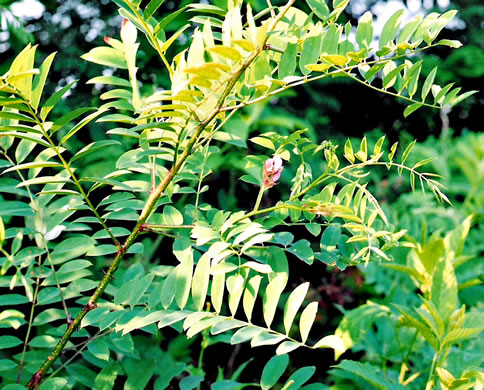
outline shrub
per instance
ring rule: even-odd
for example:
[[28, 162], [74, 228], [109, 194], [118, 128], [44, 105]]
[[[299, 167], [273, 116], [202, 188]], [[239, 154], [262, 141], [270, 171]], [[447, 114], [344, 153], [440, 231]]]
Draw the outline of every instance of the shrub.
[[[106, 38], [106, 46], [93, 48], [83, 59], [118, 70], [113, 76], [98, 76], [88, 82], [113, 86], [100, 98], [109, 101], [97, 108], [80, 108], [56, 118], [55, 107], [72, 87], [72, 82], [48, 97], [42, 93], [55, 53], [49, 56], [35, 69], [35, 46], [27, 45], [0, 80], [3, 169], [0, 235], [3, 252], [1, 286], [16, 291], [2, 295], [2, 305], [31, 305], [30, 312], [10, 308], [1, 313], [4, 327], [25, 332], [24, 341], [14, 332], [0, 337], [2, 351], [1, 374], [7, 388], [38, 388], [87, 387], [110, 388], [124, 380], [126, 388], [165, 388], [177, 376], [180, 388], [193, 389], [206, 379], [202, 366], [204, 349], [217, 342], [238, 344], [249, 341], [252, 347], [277, 344], [276, 355], [265, 364], [258, 385], [265, 390], [279, 383], [289, 364], [288, 353], [299, 348], [333, 348], [336, 359], [360, 340], [375, 321], [408, 340], [408, 327], [414, 327], [419, 347], [433, 350], [433, 362], [405, 380], [408, 358], [394, 359], [401, 373], [387, 377], [368, 363], [344, 360], [332, 370], [335, 380], [386, 389], [402, 387], [424, 371], [429, 379], [414, 382], [432, 389], [437, 379], [448, 388], [482, 379], [479, 369], [468, 366], [457, 379], [443, 366], [454, 343], [478, 334], [480, 313], [459, 308], [453, 260], [461, 256], [462, 243], [470, 227], [470, 218], [443, 239], [435, 236], [425, 243], [411, 242], [410, 265], [391, 263], [390, 251], [406, 232], [394, 227], [367, 185], [366, 178], [374, 166], [407, 173], [411, 185], [429, 189], [439, 201], [448, 201], [433, 173], [421, 172], [428, 159], [405, 165], [415, 141], [399, 153], [397, 143], [387, 148], [383, 136], [370, 148], [365, 137], [357, 144], [348, 141], [339, 149], [329, 141], [315, 143], [303, 129], [286, 134], [264, 132], [252, 138], [250, 153], [232, 118], [237, 112], [297, 86], [328, 77], [345, 77], [408, 102], [405, 117], [421, 107], [439, 108], [456, 104], [474, 92], [434, 84], [436, 68], [419, 84], [421, 64], [418, 53], [438, 45], [460, 47], [459, 41], [436, 40], [439, 33], [457, 12], [416, 17], [402, 27], [402, 10], [389, 17], [375, 47], [371, 12], [363, 15], [356, 28], [356, 42], [352, 41], [353, 25], [337, 23], [348, 1], [335, 1], [331, 10], [324, 1], [308, 1], [311, 17], [293, 6], [294, 0], [254, 16], [249, 5], [229, 1], [227, 11], [208, 4], [190, 4], [157, 21], [155, 14], [162, 2], [115, 0], [123, 20], [119, 39]], [[310, 264], [321, 262], [341, 268], [377, 262], [410, 275], [423, 295], [400, 305], [366, 304], [346, 313], [335, 333], [318, 337], [311, 331], [317, 317], [318, 302], [304, 303], [311, 283], [302, 283], [286, 294], [290, 263]], [[259, 194], [226, 210], [217, 207], [206, 194], [206, 179], [235, 148], [239, 161], [228, 181], [239, 177]], [[171, 90], [141, 91], [137, 76], [138, 31], [144, 34], [171, 80]], [[200, 364], [187, 364], [182, 356], [186, 338], [174, 338], [166, 350], [160, 347], [160, 329], [170, 326], [188, 338], [202, 333]], [[82, 130], [95, 123], [114, 123], [106, 138], [76, 149]], [[300, 388], [315, 374], [314, 366], [294, 370], [283, 386], [286, 390]], [[238, 381], [244, 365], [231, 376], [220, 373], [213, 384], [214, 389], [240, 388], [249, 385]], [[115, 146], [117, 161], [89, 170], [89, 157]], [[179, 13], [196, 12], [194, 22], [167, 36], [164, 29]], [[168, 49], [176, 39], [191, 30], [190, 47], [170, 58]], [[294, 226], [303, 226], [315, 240], [295, 239]], [[266, 192], [279, 186], [280, 199], [267, 206]], [[311, 384], [305, 389], [326, 388], [321, 384]], [[238, 209], [250, 202], [252, 210]], [[165, 249], [159, 256], [155, 255], [159, 245]], [[171, 257], [165, 248], [172, 245]]]

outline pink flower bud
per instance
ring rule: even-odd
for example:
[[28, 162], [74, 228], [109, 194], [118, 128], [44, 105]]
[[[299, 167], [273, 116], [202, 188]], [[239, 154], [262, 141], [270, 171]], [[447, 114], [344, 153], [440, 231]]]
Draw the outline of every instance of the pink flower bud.
[[134, 44], [136, 42], [137, 36], [137, 30], [133, 23], [131, 22], [127, 19], [123, 19], [120, 32], [121, 38], [124, 43]]
[[264, 165], [263, 178], [263, 184], [266, 189], [273, 187], [279, 179], [281, 175], [283, 168], [283, 162], [280, 156], [277, 155], [265, 161]]

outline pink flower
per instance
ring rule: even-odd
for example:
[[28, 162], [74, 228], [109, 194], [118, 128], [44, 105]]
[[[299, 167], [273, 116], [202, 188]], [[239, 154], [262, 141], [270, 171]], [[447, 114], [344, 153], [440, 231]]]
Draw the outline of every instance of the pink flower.
[[265, 161], [264, 165], [263, 178], [263, 184], [266, 189], [273, 187], [279, 179], [283, 168], [283, 162], [280, 156], [277, 155]]

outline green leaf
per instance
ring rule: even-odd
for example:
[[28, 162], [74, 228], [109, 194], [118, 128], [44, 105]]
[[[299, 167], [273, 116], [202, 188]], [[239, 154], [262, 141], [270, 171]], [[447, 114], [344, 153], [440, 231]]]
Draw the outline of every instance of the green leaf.
[[97, 338], [99, 339], [95, 339], [88, 343], [88, 349], [97, 359], [108, 361], [109, 359], [109, 348], [106, 342], [105, 342], [101, 339]]
[[385, 66], [383, 69], [383, 84], [384, 88], [388, 88], [392, 87], [395, 83], [397, 79], [397, 77], [404, 68], [406, 64], [402, 64], [397, 67], [393, 61], [389, 61]]
[[193, 313], [194, 312], [181, 310], [173, 311], [167, 310], [165, 316], [160, 320], [158, 324], [158, 328], [162, 328], [176, 323], [184, 319], [189, 315]]
[[336, 366], [331, 371], [334, 375], [341, 376], [346, 379], [348, 374], [338, 372], [341, 370], [353, 374], [372, 385], [375, 388], [382, 390], [387, 390], [391, 389], [393, 390], [402, 389], [405, 387], [398, 385], [389, 382], [379, 368], [368, 363], [362, 363], [348, 360], [344, 360]]
[[284, 79], [285, 77], [294, 75], [294, 72], [296, 68], [297, 62], [297, 43], [288, 43], [286, 48], [282, 54], [278, 69], [278, 75], [279, 79]]
[[9, 168], [3, 171], [2, 174], [8, 173], [8, 172], [26, 169], [43, 168], [48, 167], [52, 168], [57, 167], [62, 167], [64, 166], [60, 164], [55, 162], [29, 162], [31, 163], [26, 163], [17, 165]]
[[113, 388], [116, 378], [121, 371], [120, 365], [115, 361], [111, 361], [102, 369], [96, 377], [94, 383], [93, 390], [110, 390]]
[[57, 342], [57, 340], [52, 336], [44, 335], [46, 336], [37, 336], [30, 340], [29, 345], [29, 346], [37, 348], [54, 348]]
[[41, 110], [40, 117], [44, 122], [50, 112], [61, 99], [67, 91], [69, 91], [74, 85], [77, 81], [74, 81], [62, 88], [56, 92], [51, 96], [48, 99], [43, 106]]
[[407, 93], [411, 99], [415, 93], [416, 93], [418, 85], [418, 81], [419, 79], [422, 66], [422, 61], [418, 61], [420, 62], [415, 63], [407, 72], [404, 77], [404, 81], [403, 85], [407, 84], [408, 81], [407, 89]]
[[247, 327], [242, 328], [235, 332], [231, 339], [230, 343], [233, 345], [245, 342], [252, 339], [260, 333], [264, 331], [264, 330], [258, 327], [251, 326], [247, 326]]
[[15, 152], [15, 158], [18, 164], [19, 163], [20, 163], [26, 159], [30, 154], [37, 144], [27, 139], [22, 139], [17, 147], [17, 148]]
[[208, 289], [210, 272], [210, 259], [205, 253], [200, 259], [195, 269], [192, 281], [192, 298], [195, 305], [198, 311], [202, 310], [204, 305]]
[[128, 378], [124, 386], [124, 390], [139, 390], [147, 388], [147, 385], [153, 375], [154, 370], [156, 366], [155, 361], [149, 358], [138, 360], [132, 360], [127, 362], [123, 364], [123, 368], [124, 368], [127, 374]]
[[297, 313], [303, 302], [308, 290], [309, 286], [309, 281], [298, 286], [290, 295], [286, 303], [284, 310], [284, 314], [283, 319], [286, 335], [288, 335], [294, 319]]
[[249, 281], [244, 292], [243, 301], [243, 306], [244, 312], [249, 322], [251, 321], [252, 313], [256, 299], [257, 298], [260, 285], [262, 278], [260, 275], [254, 275]]
[[358, 23], [356, 35], [356, 39], [360, 49], [368, 49], [373, 41], [373, 24], [372, 13], [368, 11], [360, 18]]
[[31, 103], [34, 109], [38, 109], [37, 108], [39, 104], [45, 83], [52, 63], [56, 53], [52, 53], [45, 59], [39, 68], [39, 74], [34, 77], [32, 86]]
[[458, 301], [458, 289], [456, 276], [450, 258], [445, 256], [438, 263], [434, 270], [432, 283], [432, 287], [430, 293], [430, 299], [435, 306], [439, 311], [445, 323], [452, 313], [457, 307]]
[[33, 135], [29, 135], [21, 132], [11, 131], [7, 131], [3, 132], [2, 130], [1, 135], [3, 137], [14, 137], [19, 138], [23, 140], [27, 140], [33, 142], [42, 146], [46, 148], [50, 148], [52, 147], [50, 144], [34, 134]]
[[216, 335], [220, 333], [225, 332], [229, 330], [242, 327], [247, 325], [246, 322], [241, 321], [228, 318], [220, 322], [219, 322], [212, 327], [211, 332], [212, 335]]
[[318, 236], [320, 233], [322, 229], [321, 225], [317, 223], [307, 223], [304, 225], [309, 232], [314, 236]]
[[263, 331], [254, 337], [251, 341], [251, 347], [253, 348], [259, 346], [270, 345], [274, 345], [279, 343], [286, 338], [285, 336], [278, 334], [271, 333], [267, 331]]
[[381, 63], [377, 63], [370, 68], [364, 75], [365, 80], [371, 82], [378, 72], [384, 68], [385, 64], [380, 62]]
[[98, 150], [100, 150], [113, 145], [120, 145], [122, 144], [118, 141], [114, 140], [102, 140], [104, 141], [99, 141], [91, 143], [87, 145], [75, 154], [70, 161], [70, 164], [79, 159], [84, 157], [89, 154]]
[[345, 352], [346, 349], [342, 340], [339, 336], [335, 335], [330, 335], [324, 337], [316, 343], [313, 347], [314, 348], [330, 348], [334, 349], [335, 353], [335, 359], [338, 359], [341, 354]]
[[[4, 225], [3, 220], [0, 215], [0, 250], [2, 247], [3, 243], [5, 239], [5, 229]], [[6, 296], [4, 295], [3, 294], [2, 299]]]
[[244, 284], [244, 277], [240, 274], [232, 275], [228, 277], [226, 282], [227, 286], [227, 290], [229, 291], [229, 300], [228, 298], [229, 308], [232, 315], [234, 317], [237, 311], [241, 296], [242, 296]]
[[27, 204], [22, 202], [16, 201], [2, 201], [0, 204], [0, 216], [29, 216], [34, 215], [33, 209]]
[[136, 305], [150, 286], [154, 277], [154, 274], [149, 274], [144, 277], [140, 279], [132, 280], [122, 285], [117, 292], [114, 299], [114, 304], [126, 304], [132, 307]]
[[459, 341], [471, 338], [481, 333], [483, 329], [475, 328], [461, 328], [459, 329], [455, 329], [450, 331], [445, 337], [442, 343], [445, 344], [451, 343], [453, 344]]
[[130, 88], [131, 86], [130, 82], [122, 78], [114, 76], [97, 76], [87, 81], [86, 84], [97, 84], [95, 83], [103, 84], [119, 86]]
[[349, 60], [344, 56], [338, 55], [338, 47], [342, 32], [342, 26], [337, 26], [336, 24], [332, 24], [328, 29], [322, 40], [322, 46], [320, 50], [324, 55], [320, 57], [325, 61], [338, 66], [342, 66]]
[[299, 68], [303, 75], [306, 75], [310, 73], [310, 70], [306, 68], [306, 65], [316, 63], [321, 53], [322, 31], [316, 35], [312, 35], [306, 38], [303, 43], [302, 50], [299, 62]]
[[0, 336], [0, 350], [15, 347], [22, 344], [22, 341], [18, 338], [14, 336], [8, 335], [4, 335], [6, 336]]
[[415, 140], [409, 144], [404, 151], [402, 155], [402, 159], [401, 164], [403, 165], [408, 157], [409, 155], [416, 143], [416, 140]]
[[379, 44], [379, 48], [381, 49], [389, 44], [394, 39], [396, 35], [403, 18], [404, 10], [400, 9], [393, 14], [387, 21], [384, 26], [380, 37]]
[[29, 42], [28, 44], [13, 61], [10, 68], [10, 75], [5, 79], [10, 83], [14, 85], [26, 98], [30, 100], [32, 81], [32, 77], [35, 72], [33, 68], [34, 64], [35, 51], [37, 46], [32, 46]]
[[80, 236], [66, 239], [56, 246], [54, 250], [51, 255], [54, 264], [59, 264], [71, 259], [78, 257], [87, 253], [90, 249], [94, 247], [95, 241], [91, 238], [87, 236]]
[[329, 7], [328, 6], [325, 0], [306, 0], [307, 3], [310, 8], [314, 14], [315, 14], [323, 21], [325, 21], [330, 15]]
[[441, 88], [435, 85], [432, 86], [432, 91], [434, 94], [434, 104], [441, 104], [445, 97], [445, 96], [453, 86], [454, 84], [455, 83], [450, 83], [445, 86], [446, 87]]
[[106, 109], [104, 109], [100, 108], [99, 110], [89, 115], [84, 118], [67, 132], [59, 142], [59, 146], [63, 144], [68, 140], [75, 134], [85, 126], [92, 121], [101, 115], [105, 112], [106, 112]]
[[[98, 323], [109, 311], [109, 309], [105, 308], [100, 308], [98, 307], [88, 312], [86, 316], [82, 319], [80, 328], [83, 328], [87, 326], [94, 325]], [[52, 291], [57, 295], [59, 295], [57, 290], [53, 289]]]
[[348, 138], [344, 146], [344, 157], [352, 164], [353, 164], [355, 160], [353, 150], [351, 141]]
[[126, 60], [123, 55], [123, 53], [118, 50], [114, 48], [108, 47], [97, 47], [92, 49], [87, 53], [81, 56], [82, 59], [98, 64], [121, 69], [128, 69], [128, 66]]
[[293, 245], [289, 248], [288, 247], [287, 251], [293, 254], [308, 264], [312, 264], [314, 260], [314, 254], [312, 248], [311, 250], [310, 242], [307, 240], [299, 240]]
[[279, 355], [287, 354], [288, 353], [300, 347], [302, 345], [301, 344], [294, 342], [290, 341], [286, 341], [282, 343], [281, 343], [276, 350], [276, 354]]
[[407, 42], [408, 42], [417, 29], [420, 24], [422, 20], [422, 15], [417, 15], [410, 21], [405, 25], [400, 33], [398, 38], [396, 42], [397, 45]]
[[16, 112], [4, 111], [0, 111], [0, 119], [4, 118], [5, 119], [12, 121], [17, 121], [14, 123], [18, 123], [18, 121], [22, 121], [32, 123], [36, 123], [34, 119], [27, 115], [21, 114]]
[[79, 108], [75, 110], [69, 112], [64, 115], [60, 118], [55, 121], [51, 128], [51, 133], [53, 133], [62, 128], [69, 123], [81, 115], [87, 112], [92, 111], [97, 109], [94, 107], [85, 107], [83, 108]]
[[415, 328], [433, 348], [437, 351], [439, 347], [439, 343], [435, 335], [429, 326], [425, 323], [414, 317], [410, 311], [406, 308], [400, 305], [392, 304], [392, 306], [396, 308], [403, 316], [401, 323], [404, 326], [409, 326]]
[[189, 256], [175, 268], [176, 270], [175, 293], [175, 299], [178, 306], [181, 310], [185, 307], [189, 297], [190, 293], [190, 289], [192, 280], [193, 266], [193, 256]]
[[60, 390], [65, 389], [66, 385], [67, 385], [68, 381], [66, 378], [50, 378], [41, 383], [39, 390]]
[[179, 15], [187, 10], [189, 6], [187, 4], [186, 6], [180, 7], [176, 10], [175, 11], [170, 13], [161, 20], [157, 25], [154, 30], [154, 34], [157, 35], [173, 20]]
[[312, 302], [308, 304], [301, 314], [299, 325], [302, 342], [305, 343], [307, 339], [317, 314], [318, 302]]
[[144, 12], [143, 13], [143, 18], [148, 21], [151, 17], [164, 2], [164, 0], [151, 0], [145, 8]]
[[285, 275], [279, 275], [272, 279], [267, 286], [263, 302], [263, 316], [266, 324], [269, 329], [272, 322], [276, 311], [280, 296], [282, 293], [286, 282]]
[[12, 360], [6, 359], [0, 359], [0, 372], [4, 371], [8, 371], [18, 367], [16, 363]]
[[24, 386], [19, 384], [14, 383], [16, 384], [9, 384], [3, 387], [2, 390], [26, 390], [28, 389]]
[[388, 156], [388, 159], [391, 163], [393, 160], [393, 158], [397, 149], [398, 143], [399, 142], [395, 142], [391, 147], [390, 152]]
[[334, 224], [327, 226], [321, 237], [321, 248], [323, 251], [334, 252], [341, 236], [341, 226], [338, 224]]
[[218, 45], [210, 48], [207, 48], [208, 51], [224, 57], [229, 59], [233, 61], [240, 61], [242, 58], [242, 56], [238, 50], [234, 48], [229, 46]]
[[178, 226], [183, 224], [183, 215], [174, 207], [170, 205], [166, 205], [163, 211], [163, 219], [165, 223], [165, 224]]
[[421, 94], [422, 102], [424, 102], [433, 84], [437, 71], [438, 67], [436, 65], [428, 75], [426, 79], [422, 88]]
[[200, 385], [204, 379], [204, 377], [202, 376], [189, 376], [184, 378], [179, 382], [179, 386], [180, 390], [191, 390], [195, 389], [200, 386]]
[[430, 27], [428, 35], [431, 40], [429, 43], [434, 40], [444, 27], [454, 18], [457, 13], [457, 10], [449, 10], [443, 14], [438, 17], [435, 22], [430, 25]]
[[225, 273], [219, 273], [221, 274], [214, 275], [212, 280], [211, 291], [211, 302], [217, 314], [221, 311], [223, 299], [225, 288]]
[[74, 272], [78, 270], [86, 268], [91, 266], [92, 264], [90, 261], [86, 260], [73, 260], [61, 266], [58, 271], [60, 273], [65, 273]]
[[448, 46], [454, 48], [459, 48], [463, 45], [462, 44], [460, 41], [456, 40], [451, 40], [443, 39], [438, 42], [437, 41], [437, 45], [443, 45]]
[[182, 263], [186, 261], [190, 261], [193, 262], [193, 251], [191, 245], [191, 241], [187, 236], [182, 236], [176, 240], [173, 244], [173, 252], [177, 259]]
[[260, 383], [262, 390], [267, 390], [272, 388], [279, 380], [285, 371], [287, 367], [289, 362], [289, 358], [287, 354], [283, 354], [285, 355], [274, 356], [268, 361], [263, 370]]
[[189, 328], [186, 333], [187, 338], [190, 338], [208, 328], [209, 328], [218, 323], [224, 321], [223, 317], [214, 316], [212, 317], [204, 318], [198, 321]]
[[[307, 367], [303, 367], [294, 372], [287, 381], [284, 388], [290, 389], [297, 390], [309, 380], [314, 374], [317, 369], [313, 366], [309, 366]], [[290, 384], [287, 388], [286, 386]]]
[[19, 184], [18, 187], [24, 187], [32, 185], [36, 185], [54, 183], [70, 183], [71, 181], [70, 179], [57, 176], [47, 176], [43, 177], [39, 177], [32, 179], [26, 180]]

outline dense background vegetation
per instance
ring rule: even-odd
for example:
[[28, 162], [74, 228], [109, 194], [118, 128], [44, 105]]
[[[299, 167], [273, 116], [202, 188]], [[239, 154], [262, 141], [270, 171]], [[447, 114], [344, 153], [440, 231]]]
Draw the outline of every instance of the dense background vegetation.
[[[431, 194], [411, 193], [409, 182], [395, 172], [377, 171], [372, 174], [370, 186], [397, 230], [407, 229], [407, 242], [420, 242], [424, 248], [440, 236], [459, 228], [469, 214], [474, 216], [467, 223], [471, 228], [460, 254], [467, 260], [456, 272], [459, 285], [459, 300], [482, 318], [484, 287], [483, 237], [484, 191], [483, 186], [484, 142], [482, 118], [482, 104], [484, 97], [484, 44], [481, 38], [484, 7], [479, 0], [439, 2], [415, 0], [397, 4], [414, 12], [422, 7], [428, 12], [459, 9], [458, 18], [442, 34], [442, 38], [461, 40], [465, 47], [454, 51], [439, 48], [426, 55], [422, 75], [426, 76], [437, 63], [441, 71], [436, 79], [441, 85], [453, 81], [465, 90], [476, 89], [480, 91], [450, 111], [419, 110], [404, 121], [403, 106], [398, 100], [342, 78], [327, 79], [289, 91], [275, 100], [263, 102], [239, 113], [227, 126], [234, 137], [234, 144], [247, 145], [248, 153], [259, 151], [259, 146], [247, 140], [259, 132], [275, 131], [286, 136], [296, 129], [307, 128], [313, 142], [331, 141], [342, 146], [346, 139], [367, 136], [369, 145], [373, 146], [383, 134], [392, 141], [407, 143], [418, 140], [409, 164], [428, 158], [437, 158], [431, 163], [432, 171], [441, 175], [452, 206], [439, 204]], [[117, 36], [121, 20], [112, 1], [42, 1], [42, 12], [30, 17], [26, 9], [12, 1], [0, 1], [2, 28], [0, 35], [0, 75], [7, 70], [11, 60], [29, 41], [38, 44], [38, 55], [42, 58], [54, 51], [61, 53], [54, 63], [46, 89], [49, 94], [75, 80], [79, 80], [66, 99], [57, 106], [59, 116], [81, 106], [98, 106], [107, 86], [85, 83], [100, 73], [99, 66], [80, 60], [80, 56], [102, 42], [105, 36]], [[348, 267], [322, 259], [310, 267], [301, 261], [291, 268], [290, 287], [306, 281], [312, 282], [309, 294], [312, 300], [317, 300], [323, 314], [318, 319], [318, 333], [328, 334], [340, 323], [343, 313], [362, 306], [369, 300], [381, 304], [417, 305], [416, 285], [400, 269], [370, 264], [366, 267]], [[157, 357], [174, 369], [173, 376], [190, 373], [192, 377], [205, 376], [209, 383], [221, 378], [218, 366], [224, 366], [224, 378], [230, 378], [241, 364], [253, 357], [248, 346], [227, 348], [222, 339], [203, 337], [188, 339], [172, 330], [164, 330], [155, 340], [167, 353]], [[216, 173], [206, 178], [207, 189], [203, 196], [204, 200], [221, 208], [252, 208], [254, 200], [254, 185], [233, 179], [235, 172], [243, 171], [246, 166], [239, 153], [221, 144], [220, 153], [211, 156], [210, 167]], [[398, 360], [395, 346], [387, 340], [394, 338], [394, 331], [383, 321], [373, 327], [369, 324], [354, 323], [362, 330], [360, 344], [344, 355], [346, 359], [362, 359], [384, 370], [388, 367], [390, 377], [394, 376], [392, 363]], [[123, 266], [114, 284], [119, 285], [141, 266], [152, 263], [174, 264], [171, 237], [143, 238], [145, 252]], [[149, 93], [158, 88], [170, 88], [169, 78], [150, 46], [142, 40], [138, 55], [139, 79], [142, 91]], [[118, 157], [132, 146], [125, 139], [122, 146], [111, 146], [91, 154], [80, 169], [79, 176], [101, 176], [113, 170]], [[463, 363], [482, 370], [484, 343], [482, 336], [464, 342], [465, 356], [454, 350], [449, 370], [457, 377], [461, 375]], [[325, 376], [329, 366], [335, 364], [332, 351], [295, 351], [290, 363], [297, 368], [317, 363], [316, 380], [330, 383]], [[396, 2], [354, 1], [341, 17], [355, 23], [367, 9], [382, 10], [395, 6]], [[96, 122], [70, 143], [74, 149], [104, 138], [108, 125]], [[273, 348], [263, 347], [241, 376], [247, 382], [256, 381], [260, 376], [261, 366], [274, 353]], [[88, 388], [94, 373], [74, 364], [69, 374]], [[367, 389], [358, 378], [334, 369], [332, 381], [352, 383]], [[407, 365], [416, 367], [420, 359], [433, 359], [427, 347], [420, 340], [415, 349], [421, 349]], [[167, 27], [167, 33], [176, 31], [195, 15], [184, 11]], [[398, 265], [406, 265], [408, 248], [399, 247], [391, 250], [390, 255]], [[189, 2], [166, 1], [158, 11], [167, 16]], [[153, 340], [140, 332], [133, 336], [138, 349], [149, 348]], [[272, 205], [279, 197], [279, 186], [265, 193], [261, 205]], [[187, 30], [170, 49], [175, 53], [187, 45], [192, 31]], [[294, 240], [312, 239], [311, 233], [303, 226], [293, 229]], [[281, 177], [281, 187], [289, 186], [296, 172], [287, 166]], [[250, 1], [256, 13], [266, 8], [266, 1]], [[95, 204], [100, 202], [108, 193], [101, 190], [94, 193]], [[96, 367], [92, 350], [82, 355]], [[7, 178], [0, 178], [0, 188], [8, 188]], [[225, 1], [212, 1], [215, 6], [225, 7]], [[308, 11], [306, 3], [298, 1], [297, 6]], [[196, 364], [203, 350], [203, 367]], [[72, 357], [73, 351], [66, 351], [65, 359]], [[31, 306], [23, 305], [20, 310], [27, 312]], [[12, 10], [20, 16], [17, 21]], [[102, 276], [100, 266], [96, 271]]]

